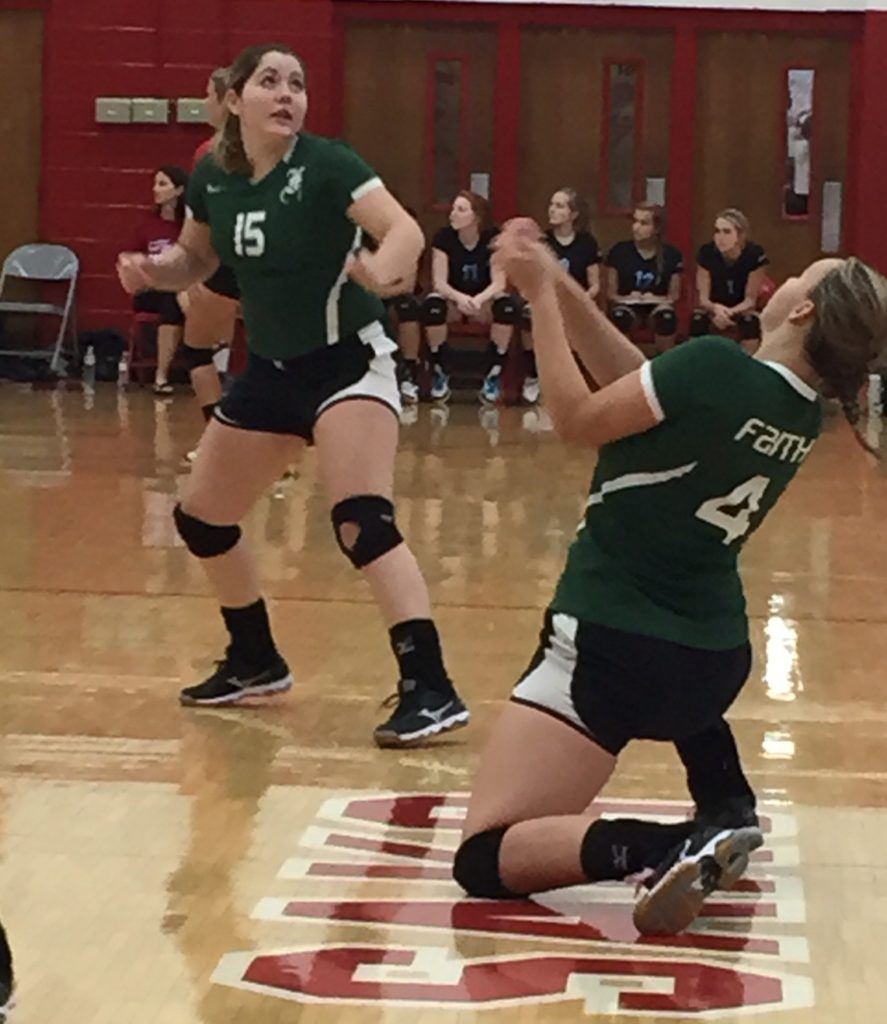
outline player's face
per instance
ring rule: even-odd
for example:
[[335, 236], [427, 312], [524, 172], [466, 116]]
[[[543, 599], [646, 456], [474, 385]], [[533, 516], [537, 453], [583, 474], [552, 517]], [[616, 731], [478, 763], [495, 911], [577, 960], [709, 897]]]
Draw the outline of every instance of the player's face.
[[183, 191], [182, 187], [177, 187], [165, 173], [158, 171], [155, 175], [153, 185], [153, 197], [156, 205], [162, 205], [174, 201]]
[[254, 73], [246, 83], [240, 98], [235, 95], [229, 101], [232, 111], [240, 116], [242, 129], [268, 137], [283, 137], [290, 138], [300, 131], [303, 126], [307, 108], [307, 97], [304, 72], [297, 58], [289, 54], [272, 52], [265, 55]]
[[568, 198], [566, 194], [560, 191], [553, 194], [550, 201], [549, 210], [549, 224], [553, 227], [557, 227], [573, 223], [575, 216], [571, 210]]
[[715, 223], [713, 239], [716, 246], [720, 252], [727, 253], [736, 248], [739, 244], [739, 233], [735, 224], [728, 220], [723, 218], [718, 218]]
[[218, 98], [215, 86], [211, 77], [207, 83], [207, 88], [205, 100], [206, 113], [208, 122], [212, 127], [217, 128], [220, 126], [225, 113], [225, 108], [222, 102]]
[[640, 244], [648, 242], [653, 238], [656, 232], [653, 212], [648, 210], [636, 210], [634, 213], [632, 229], [633, 238], [636, 243]]
[[455, 199], [452, 206], [449, 218], [450, 224], [453, 229], [457, 231], [476, 225], [477, 219], [473, 209], [469, 201], [464, 197], [459, 196]]
[[799, 276], [789, 278], [776, 291], [761, 314], [761, 324], [764, 332], [769, 332], [779, 327], [791, 318], [800, 317], [814, 309], [809, 296], [811, 292], [827, 274], [842, 264], [840, 259], [831, 258], [818, 261], [812, 264]]

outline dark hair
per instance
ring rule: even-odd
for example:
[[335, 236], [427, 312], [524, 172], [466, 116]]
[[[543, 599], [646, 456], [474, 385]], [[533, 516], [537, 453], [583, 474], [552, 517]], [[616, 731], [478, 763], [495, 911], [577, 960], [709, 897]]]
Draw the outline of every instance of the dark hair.
[[[186, 199], [185, 194], [190, 176], [187, 171], [176, 165], [162, 165], [155, 170], [154, 174], [162, 173], [170, 180], [175, 187], [183, 189], [177, 198], [175, 210], [175, 220], [180, 223], [184, 221], [185, 217]], [[155, 205], [155, 212], [160, 213], [160, 207]]]
[[[244, 149], [239, 116], [227, 109], [222, 125], [217, 133], [214, 148], [214, 154], [217, 162], [222, 168], [230, 173], [252, 174], [253, 167]], [[306, 76], [305, 62], [287, 44], [275, 43], [267, 43], [247, 47], [239, 54], [230, 67], [227, 83], [227, 89], [242, 97], [244, 87], [261, 63], [262, 59], [269, 53], [280, 53], [295, 57]]]
[[455, 196], [453, 202], [459, 198], [463, 198], [468, 201], [477, 220], [479, 230], [482, 231], [489, 227], [490, 221], [490, 208], [488, 200], [482, 196], [470, 190], [461, 190]]
[[228, 67], [218, 67], [210, 74], [209, 79], [212, 84], [218, 102], [221, 103], [224, 99], [227, 92], [231, 69]]
[[554, 194], [562, 193], [566, 196], [569, 209], [575, 218], [575, 230], [577, 234], [588, 230], [590, 221], [590, 212], [589, 205], [586, 199], [579, 194], [577, 190], [571, 187], [566, 186], [556, 189]]
[[[815, 315], [804, 345], [806, 358], [823, 383], [825, 395], [839, 399], [849, 424], [855, 429], [861, 417], [858, 396], [873, 363], [887, 345], [887, 279], [859, 259], [850, 257], [823, 277], [809, 294], [815, 306]], [[863, 447], [873, 451], [860, 437]]]
[[656, 232], [656, 257], [657, 271], [659, 276], [663, 275], [665, 259], [664, 254], [667, 226], [667, 216], [665, 208], [658, 204], [646, 202], [634, 205], [634, 213], [639, 211], [652, 213], [654, 228]]

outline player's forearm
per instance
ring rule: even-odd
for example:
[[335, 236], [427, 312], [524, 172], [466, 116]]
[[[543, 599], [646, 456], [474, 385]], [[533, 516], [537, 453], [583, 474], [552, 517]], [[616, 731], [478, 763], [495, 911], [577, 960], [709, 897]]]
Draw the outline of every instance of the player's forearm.
[[207, 279], [217, 269], [219, 262], [217, 258], [210, 259], [176, 242], [161, 254], [151, 257], [151, 274], [155, 287], [162, 291], [183, 291]]
[[557, 296], [560, 302], [567, 337], [570, 345], [580, 358], [600, 388], [639, 368], [646, 360], [636, 346], [616, 328], [583, 289], [566, 272], [557, 276]]
[[408, 282], [414, 278], [417, 265], [424, 247], [424, 236], [418, 224], [411, 218], [405, 215], [403, 219], [392, 225], [383, 238], [376, 254], [376, 269], [380, 280], [393, 284], [399, 282]]

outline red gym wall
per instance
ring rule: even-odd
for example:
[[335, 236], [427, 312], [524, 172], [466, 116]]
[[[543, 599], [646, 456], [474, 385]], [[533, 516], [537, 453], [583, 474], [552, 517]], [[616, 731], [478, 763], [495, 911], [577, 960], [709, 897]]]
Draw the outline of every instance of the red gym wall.
[[[122, 324], [126, 305], [113, 274], [114, 257], [149, 199], [150, 173], [160, 163], [188, 164], [194, 148], [207, 134], [202, 126], [95, 125], [95, 96], [200, 96], [207, 73], [249, 43], [279, 39], [292, 45], [308, 62], [311, 103], [308, 127], [323, 133], [343, 133], [374, 162], [427, 226], [443, 219], [425, 194], [428, 103], [424, 70], [434, 53], [470, 50], [475, 69], [472, 145], [491, 171], [494, 212], [499, 220], [519, 210], [544, 215], [537, 207], [568, 169], [585, 167], [601, 136], [591, 129], [566, 130], [583, 112], [581, 95], [591, 95], [599, 128], [598, 94], [567, 91], [564, 108], [551, 113], [542, 71], [557, 64], [552, 55], [605, 40], [594, 53], [594, 61], [641, 59], [647, 68], [645, 173], [667, 175], [671, 237], [691, 257], [716, 203], [720, 170], [711, 160], [719, 129], [738, 132], [735, 108], [719, 121], [713, 90], [725, 87], [718, 79], [719, 53], [737, 53], [731, 37], [741, 41], [738, 69], [748, 60], [817, 67], [818, 129], [833, 152], [820, 176], [839, 178], [845, 185], [843, 244], [887, 271], [887, 204], [883, 199], [883, 168], [887, 166], [887, 104], [883, 103], [882, 68], [887, 65], [887, 14], [810, 14], [574, 6], [329, 0], [0, 0], [0, 13], [43, 14], [43, 116], [38, 229], [42, 238], [70, 243], [82, 257], [81, 325]], [[770, 244], [780, 273], [793, 269], [794, 251], [806, 253], [819, 227], [815, 216], [806, 227], [788, 224]], [[779, 138], [779, 108], [758, 112], [759, 94], [749, 93], [743, 128]], [[621, 222], [600, 212], [603, 241], [624, 228]], [[548, 151], [564, 154], [567, 164], [546, 163]], [[749, 186], [748, 206], [764, 186]], [[481, 110], [490, 130], [477, 130]]]

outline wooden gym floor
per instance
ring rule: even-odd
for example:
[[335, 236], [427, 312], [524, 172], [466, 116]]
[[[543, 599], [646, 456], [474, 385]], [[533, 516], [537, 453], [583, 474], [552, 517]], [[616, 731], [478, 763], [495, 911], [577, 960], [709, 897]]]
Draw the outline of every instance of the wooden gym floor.
[[[887, 803], [885, 666], [887, 662], [887, 491], [884, 472], [862, 453], [836, 417], [788, 495], [747, 550], [744, 562], [757, 659], [753, 675], [731, 715], [743, 755], [767, 814], [768, 841], [742, 890], [717, 901], [686, 937], [641, 943], [630, 925], [631, 890], [624, 885], [577, 889], [514, 905], [462, 900], [446, 869], [479, 749], [497, 709], [532, 652], [541, 616], [581, 509], [594, 458], [565, 450], [532, 410], [421, 409], [405, 427], [398, 467], [398, 517], [429, 577], [450, 669], [475, 714], [470, 727], [418, 752], [378, 751], [369, 735], [396, 680], [386, 638], [366, 588], [338, 552], [314, 483], [313, 457], [258, 505], [247, 526], [258, 552], [279, 642], [298, 679], [291, 695], [252, 709], [182, 709], [175, 700], [180, 686], [205, 674], [225, 640], [199, 566], [178, 543], [170, 518], [184, 454], [200, 432], [199, 416], [187, 395], [157, 403], [146, 392], [36, 390], [0, 381], [0, 913], [11, 934], [20, 982], [17, 1021], [44, 1024], [268, 1024], [621, 1021], [761, 1018], [793, 1024], [876, 1024], [887, 1001]], [[667, 747], [636, 745], [626, 753], [601, 810], [683, 816], [687, 799], [676, 755]]]

